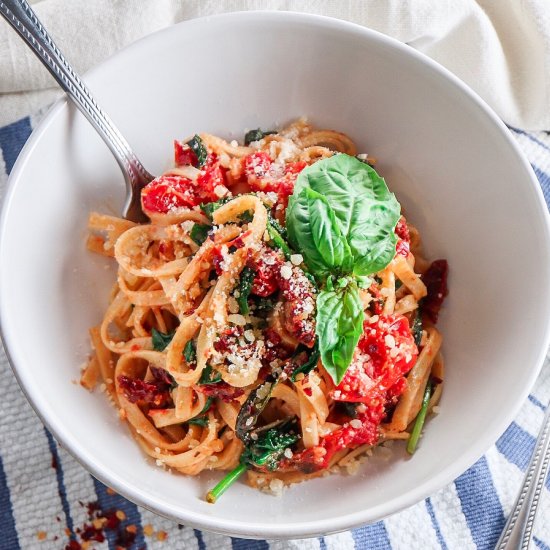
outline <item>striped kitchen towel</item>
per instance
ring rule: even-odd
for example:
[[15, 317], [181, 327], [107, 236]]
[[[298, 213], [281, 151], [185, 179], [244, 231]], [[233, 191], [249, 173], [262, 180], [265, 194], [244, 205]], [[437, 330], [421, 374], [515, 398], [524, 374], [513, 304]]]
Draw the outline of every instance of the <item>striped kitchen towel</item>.
[[[335, 535], [304, 540], [284, 541], [251, 541], [219, 535], [176, 524], [131, 503], [93, 478], [59, 446], [41, 423], [23, 396], [11, 371], [4, 353], [0, 347], [0, 549], [79, 549], [84, 524], [90, 524], [90, 516], [102, 514], [113, 528], [95, 531], [88, 526], [88, 534], [97, 538], [87, 548], [114, 550], [118, 547], [137, 549], [232, 549], [236, 550], [331, 549], [416, 550], [493, 548], [516, 496], [533, 449], [545, 410], [550, 400], [550, 358], [546, 361], [539, 379], [515, 420], [492, 448], [475, 465], [449, 485], [419, 504], [375, 524]], [[545, 133], [528, 133], [515, 129], [511, 129], [538, 176], [546, 201], [550, 204], [550, 136]], [[27, 118], [0, 129], [0, 200], [4, 193], [8, 174], [36, 122], [35, 118]], [[541, 550], [550, 550], [550, 480], [547, 480], [533, 543]]]

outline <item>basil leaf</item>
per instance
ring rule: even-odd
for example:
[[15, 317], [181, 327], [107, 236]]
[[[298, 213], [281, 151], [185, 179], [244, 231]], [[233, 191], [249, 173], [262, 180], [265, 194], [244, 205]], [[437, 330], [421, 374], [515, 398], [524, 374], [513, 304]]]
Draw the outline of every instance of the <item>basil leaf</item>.
[[275, 131], [263, 131], [259, 128], [249, 131], [245, 134], [244, 143], [247, 147], [251, 142], [262, 140], [267, 135], [275, 134]]
[[301, 196], [305, 189], [311, 189], [324, 196], [332, 208], [342, 234], [346, 240], [353, 256], [353, 274], [365, 276], [380, 271], [394, 258], [397, 239], [394, 230], [400, 216], [400, 206], [394, 195], [388, 189], [385, 182], [372, 167], [349, 155], [339, 154], [314, 163], [300, 172], [295, 185], [293, 197]]
[[196, 348], [195, 344], [193, 340], [189, 340], [184, 347], [183, 354], [185, 359], [188, 364], [195, 362], [196, 362]]
[[287, 230], [291, 244], [301, 252], [308, 267], [316, 275], [326, 276], [332, 271], [347, 271], [351, 269], [353, 260], [350, 249], [340, 230], [335, 214], [328, 201], [323, 195], [309, 188], [303, 188], [299, 195], [293, 194], [290, 198], [287, 213]]
[[193, 241], [199, 246], [203, 244], [207, 238], [209, 232], [212, 228], [208, 225], [203, 224], [195, 223], [192, 228], [190, 232], [190, 236]]
[[195, 154], [197, 158], [197, 168], [201, 167], [206, 163], [208, 154], [207, 149], [203, 141], [197, 133], [192, 139], [187, 142], [187, 144]]
[[341, 382], [351, 361], [359, 339], [363, 331], [364, 311], [357, 287], [352, 281], [346, 288], [337, 290], [322, 290], [317, 297], [316, 333], [317, 333], [321, 358], [324, 367], [336, 384]]
[[170, 333], [165, 333], [158, 331], [154, 328], [152, 328], [152, 343], [154, 351], [163, 351], [169, 344], [174, 337], [175, 331], [169, 332]]
[[236, 300], [239, 306], [239, 310], [241, 314], [248, 314], [249, 312], [248, 298], [252, 289], [253, 282], [255, 277], [255, 272], [251, 267], [245, 266], [242, 270], [240, 276], [238, 287], [239, 292], [239, 296]]

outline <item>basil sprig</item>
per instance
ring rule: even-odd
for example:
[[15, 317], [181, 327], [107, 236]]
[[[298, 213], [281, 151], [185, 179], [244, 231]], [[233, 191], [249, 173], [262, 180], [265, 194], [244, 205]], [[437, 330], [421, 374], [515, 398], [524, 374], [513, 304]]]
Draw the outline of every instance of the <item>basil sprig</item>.
[[290, 244], [303, 255], [306, 264], [320, 284], [321, 290], [317, 297], [316, 331], [321, 359], [326, 370], [337, 384], [343, 379], [363, 329], [364, 313], [358, 290], [369, 285], [368, 276], [385, 268], [395, 255], [397, 239], [395, 228], [400, 216], [400, 205], [383, 180], [372, 167], [349, 155], [339, 154], [314, 163], [299, 174], [286, 212], [286, 224]]

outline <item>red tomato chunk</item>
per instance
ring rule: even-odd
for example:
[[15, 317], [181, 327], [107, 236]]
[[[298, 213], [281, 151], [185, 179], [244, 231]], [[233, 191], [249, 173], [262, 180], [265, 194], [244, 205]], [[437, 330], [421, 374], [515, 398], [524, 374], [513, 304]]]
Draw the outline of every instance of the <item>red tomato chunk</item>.
[[406, 389], [402, 380], [404, 375], [411, 369], [419, 353], [410, 330], [408, 321], [404, 316], [380, 315], [374, 323], [364, 322], [364, 333], [358, 344], [358, 350], [342, 381], [331, 393], [332, 398], [339, 401], [362, 402], [369, 406], [372, 402], [381, 400], [386, 402], [390, 390], [392, 398], [398, 397], [397, 388]]

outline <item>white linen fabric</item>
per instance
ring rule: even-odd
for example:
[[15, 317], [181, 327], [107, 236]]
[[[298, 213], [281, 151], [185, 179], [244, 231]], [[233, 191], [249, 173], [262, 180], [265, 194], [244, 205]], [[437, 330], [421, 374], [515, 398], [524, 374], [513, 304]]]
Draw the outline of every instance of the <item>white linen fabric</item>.
[[[34, 9], [61, 49], [79, 72], [84, 72], [138, 38], [177, 22], [196, 17], [231, 11], [267, 9], [300, 11], [336, 17], [364, 25], [398, 39], [423, 52], [449, 69], [475, 90], [507, 124], [524, 129], [550, 131], [550, 7], [547, 0], [229, 0], [34, 0]], [[49, 103], [60, 94], [50, 76], [7, 23], [1, 20], [0, 28], [0, 127], [8, 124]]]

